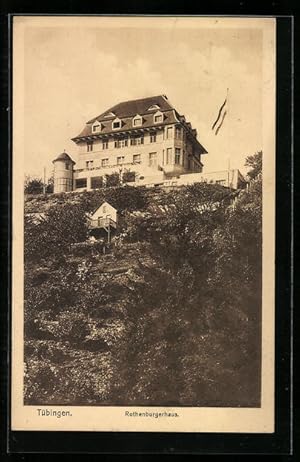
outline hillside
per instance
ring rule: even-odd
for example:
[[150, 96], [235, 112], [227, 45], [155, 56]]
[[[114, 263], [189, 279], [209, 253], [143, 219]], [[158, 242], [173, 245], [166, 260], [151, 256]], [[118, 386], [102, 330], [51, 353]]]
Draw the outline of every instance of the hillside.
[[[28, 197], [25, 203], [25, 404], [128, 405], [257, 406], [260, 401], [260, 353], [261, 267], [261, 181], [256, 181], [249, 192], [231, 191], [218, 185], [198, 184], [169, 191], [127, 187], [68, 194]], [[85, 215], [101, 204], [105, 199], [118, 209], [121, 223], [110, 246], [104, 246], [103, 240], [89, 242]]]

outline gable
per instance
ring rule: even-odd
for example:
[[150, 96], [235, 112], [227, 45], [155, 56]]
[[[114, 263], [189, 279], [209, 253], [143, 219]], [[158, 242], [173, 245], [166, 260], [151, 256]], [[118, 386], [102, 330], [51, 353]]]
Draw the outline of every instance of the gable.
[[153, 110], [157, 111], [155, 110], [160, 110], [160, 106], [158, 104], [155, 104], [151, 105], [148, 109], [148, 111], [153, 111]]
[[92, 133], [98, 132], [101, 131], [102, 127], [101, 123], [97, 120], [92, 124]]
[[96, 219], [102, 216], [111, 215], [111, 218], [115, 220], [117, 214], [117, 210], [110, 204], [108, 202], [104, 202], [92, 213], [91, 217], [92, 219]]

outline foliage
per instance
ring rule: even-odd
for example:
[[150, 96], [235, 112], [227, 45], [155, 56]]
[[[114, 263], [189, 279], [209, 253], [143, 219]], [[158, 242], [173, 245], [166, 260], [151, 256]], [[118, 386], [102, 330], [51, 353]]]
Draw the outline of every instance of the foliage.
[[[231, 191], [219, 185], [197, 184], [181, 188], [170, 193], [151, 193], [146, 190], [127, 186], [82, 193], [72, 204], [61, 198], [62, 203], [49, 209], [40, 223], [28, 218], [25, 223], [25, 325], [26, 351], [25, 400], [27, 404], [70, 404], [234, 406], [259, 406], [260, 384], [261, 270], [262, 225], [261, 220], [261, 180], [258, 174], [248, 191]], [[115, 206], [123, 218], [122, 228], [113, 239], [111, 254], [103, 255], [100, 247], [86, 241], [85, 214], [105, 200]]]
[[113, 187], [120, 186], [120, 177], [119, 173], [116, 172], [111, 174], [106, 175], [106, 186], [109, 187]]
[[248, 176], [251, 180], [256, 178], [258, 175], [262, 173], [262, 156], [263, 154], [261, 150], [253, 155], [248, 156], [246, 159], [245, 166], [250, 167], [250, 170], [247, 172]]
[[125, 171], [123, 174], [123, 182], [133, 182], [135, 181], [136, 173], [133, 171]]
[[54, 178], [52, 175], [50, 179], [49, 177], [47, 184], [46, 185], [46, 193], [53, 193], [54, 191]]
[[45, 185], [44, 184], [43, 180], [40, 178], [33, 178], [29, 176], [26, 176], [25, 180], [24, 189], [25, 194], [31, 194], [35, 195], [39, 194], [43, 194], [44, 190], [44, 187], [45, 186], [45, 192], [47, 193], [51, 193], [53, 192], [54, 182], [53, 177], [49, 178], [46, 184]]
[[[169, 205], [173, 205], [166, 214], [156, 217], [149, 215], [139, 218], [136, 231], [144, 224], [144, 238], [149, 242], [148, 249], [156, 264], [153, 269], [146, 266], [139, 267], [139, 285], [134, 284], [128, 306], [126, 323], [130, 328], [124, 342], [119, 368], [123, 373], [126, 386], [124, 399], [124, 386], [116, 387], [117, 403], [151, 404], [160, 403], [172, 405], [180, 404], [201, 405], [257, 405], [259, 392], [259, 352], [258, 339], [260, 334], [261, 282], [261, 183], [257, 183], [250, 193], [241, 193], [234, 207], [228, 203], [226, 190], [215, 190], [215, 197], [219, 204], [217, 208], [204, 200], [205, 192], [200, 192], [200, 188], [190, 188], [185, 196], [170, 198]], [[201, 196], [208, 207], [191, 213], [194, 205], [201, 204]], [[195, 195], [199, 202], [194, 202]]]
[[128, 212], [135, 210], [144, 210], [148, 204], [147, 192], [145, 188], [138, 188], [126, 185], [121, 187], [103, 189], [95, 191], [83, 192], [80, 198], [80, 202], [85, 209], [90, 212], [94, 210], [98, 207], [105, 201], [109, 202], [112, 206], [116, 208], [119, 214], [124, 215]]
[[25, 181], [24, 190], [25, 194], [42, 194], [43, 192], [43, 187], [44, 185], [42, 179], [38, 178], [36, 178], [26, 177]]
[[25, 258], [31, 260], [39, 260], [50, 256], [62, 259], [72, 243], [83, 241], [87, 238], [88, 231], [86, 214], [84, 208], [79, 204], [67, 204], [50, 207], [46, 213], [35, 220], [31, 217], [25, 217], [25, 231], [24, 236]]

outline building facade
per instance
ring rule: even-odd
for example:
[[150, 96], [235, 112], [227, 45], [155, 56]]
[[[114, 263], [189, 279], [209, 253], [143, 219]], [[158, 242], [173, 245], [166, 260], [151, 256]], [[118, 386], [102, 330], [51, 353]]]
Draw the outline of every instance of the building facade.
[[72, 190], [94, 189], [102, 186], [110, 174], [117, 173], [123, 183], [131, 183], [144, 185], [160, 183], [173, 177], [177, 177], [182, 174], [195, 173], [201, 173], [203, 167], [201, 156], [207, 152], [197, 139], [197, 132], [185, 118], [177, 112], [164, 95], [125, 102], [117, 104], [98, 116], [88, 121], [81, 133], [72, 139], [78, 147], [78, 162], [75, 169], [75, 164], [69, 156], [67, 160], [62, 154], [54, 161], [55, 192], [71, 190], [70, 182], [72, 181]]

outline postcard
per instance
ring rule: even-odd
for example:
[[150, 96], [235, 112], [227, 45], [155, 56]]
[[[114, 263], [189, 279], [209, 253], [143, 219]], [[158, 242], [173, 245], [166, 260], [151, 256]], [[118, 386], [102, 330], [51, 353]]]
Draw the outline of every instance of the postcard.
[[205, 432], [274, 433], [275, 122], [276, 19], [261, 17], [115, 16], [24, 16], [13, 17], [13, 126], [12, 169], [13, 182], [12, 219], [12, 430], [55, 431]]

